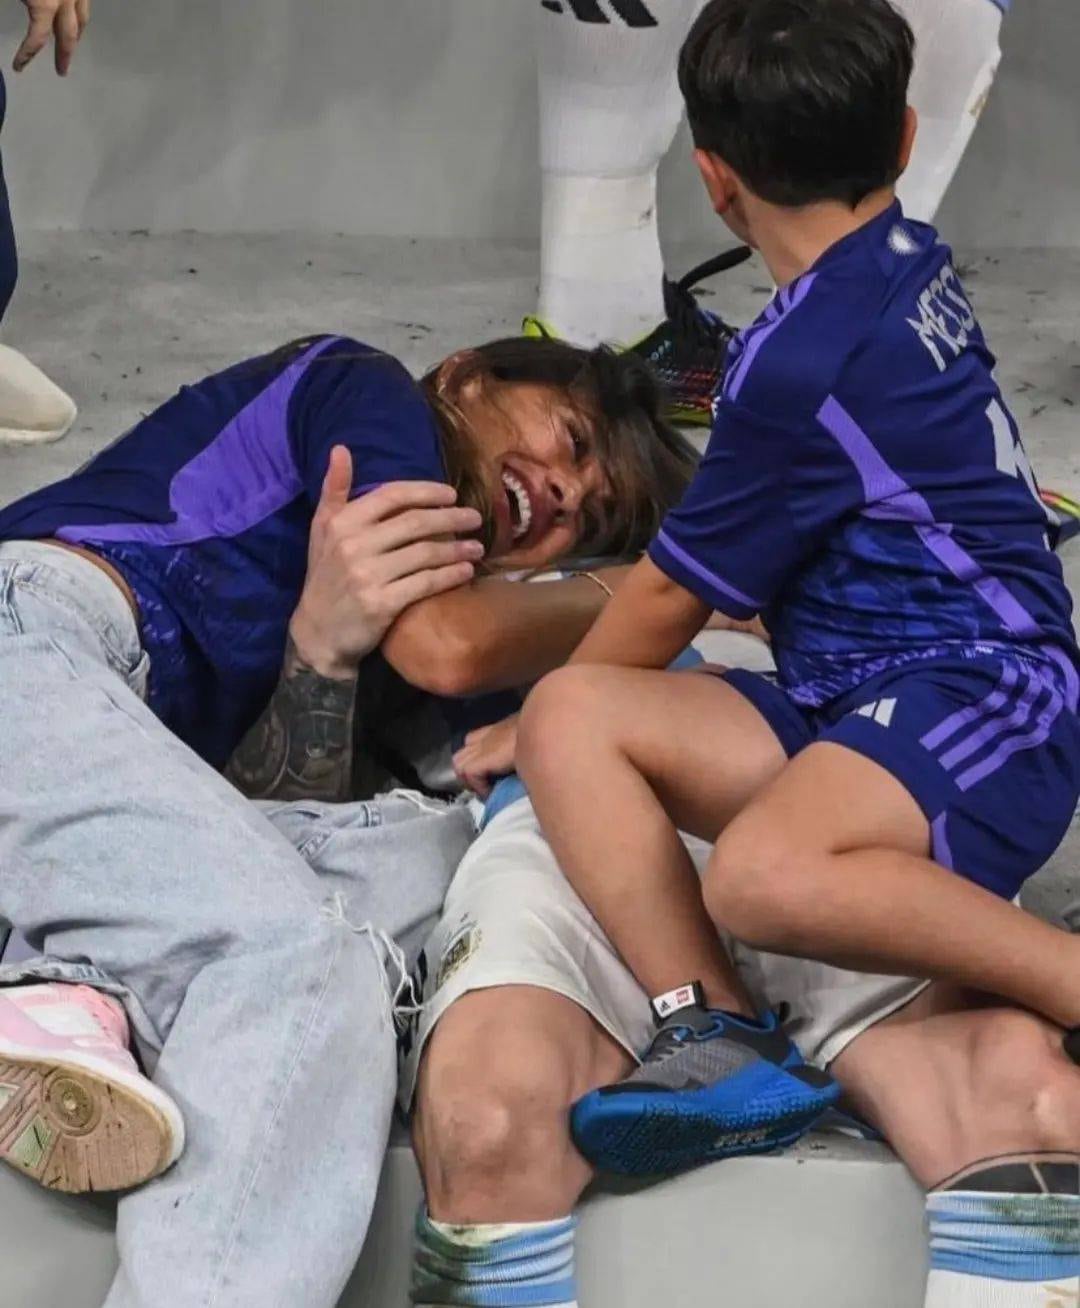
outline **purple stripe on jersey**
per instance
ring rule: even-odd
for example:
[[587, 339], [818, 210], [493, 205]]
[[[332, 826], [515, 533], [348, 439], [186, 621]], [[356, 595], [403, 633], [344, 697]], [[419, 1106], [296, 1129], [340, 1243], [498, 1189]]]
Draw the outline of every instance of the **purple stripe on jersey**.
[[663, 529], [657, 533], [656, 542], [680, 564], [720, 593], [756, 611], [763, 607], [762, 602], [746, 595], [703, 566], [672, 539]]
[[949, 527], [935, 523], [928, 501], [909, 487], [881, 456], [868, 436], [831, 394], [818, 410], [817, 419], [841, 446], [855, 465], [863, 484], [867, 505], [864, 516], [912, 523], [926, 546], [956, 578], [971, 585], [1011, 633], [1025, 639], [1039, 639], [1042, 634], [1033, 617], [999, 579], [986, 573], [980, 564], [952, 539]]
[[920, 744], [929, 751], [933, 751], [963, 728], [979, 718], [993, 715], [1001, 708], [1010, 695], [1017, 682], [1018, 674], [1015, 665], [1006, 664], [996, 687], [978, 704], [968, 706], [956, 712], [920, 739]]
[[931, 848], [932, 858], [941, 866], [951, 871], [955, 870], [953, 858], [947, 835], [947, 813], [942, 812], [931, 824]]
[[837, 400], [829, 394], [816, 414], [818, 421], [837, 442], [854, 465], [862, 483], [867, 506], [877, 511], [873, 516], [890, 517], [898, 521], [933, 523], [933, 515], [925, 499], [912, 490], [895, 471], [891, 469], [875, 447], [869, 437]]
[[182, 545], [214, 537], [237, 536], [286, 506], [303, 491], [303, 483], [291, 452], [288, 429], [288, 407], [292, 395], [310, 361], [339, 338], [330, 338], [317, 343], [281, 372], [273, 382], [235, 415], [216, 437], [173, 476], [168, 500], [176, 519], [171, 523], [126, 523], [64, 527], [55, 533], [62, 541], [137, 542], [154, 545]]
[[1014, 734], [1002, 741], [991, 755], [956, 777], [957, 788], [965, 792], [1002, 767], [1013, 754], [1026, 749], [1034, 748], [1045, 742], [1064, 707], [1062, 696], [1052, 690], [1050, 700], [1032, 729], [1022, 734]]
[[1047, 691], [1047, 685], [1024, 673], [1026, 683], [1019, 698], [1008, 716], [1002, 716], [999, 711], [992, 719], [970, 733], [966, 738], [939, 757], [939, 764], [950, 772], [998, 737], [1009, 733], [1022, 726], [1026, 726], [1032, 719], [1035, 702]]
[[[777, 319], [761, 326], [753, 335], [745, 338], [745, 349], [733, 372], [729, 372], [723, 393], [726, 398], [734, 401], [758, 352], [765, 341], [804, 300], [816, 279], [817, 273], [809, 273], [786, 289], [790, 295], [789, 301]], [[784, 292], [780, 292], [782, 306]]]
[[936, 525], [918, 526], [917, 531], [926, 546], [957, 579], [971, 584], [979, 595], [997, 615], [1007, 629], [1014, 634], [1025, 639], [1039, 639], [1042, 633], [1033, 617], [1011, 593], [999, 579], [984, 572], [980, 564], [955, 542], [946, 528]]

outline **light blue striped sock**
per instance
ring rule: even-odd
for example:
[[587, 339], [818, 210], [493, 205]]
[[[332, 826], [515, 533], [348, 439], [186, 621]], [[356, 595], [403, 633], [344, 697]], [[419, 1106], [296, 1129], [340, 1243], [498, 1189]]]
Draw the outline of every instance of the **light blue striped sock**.
[[574, 1249], [576, 1220], [573, 1216], [549, 1222], [472, 1225], [455, 1225], [432, 1221], [422, 1208], [417, 1216], [411, 1299], [418, 1308], [440, 1305], [456, 1305], [475, 1308], [576, 1308]]
[[927, 1198], [931, 1262], [926, 1308], [1047, 1308], [1054, 1304], [1073, 1305], [1080, 1299], [1080, 1193], [1014, 1192], [993, 1188], [979, 1189], [979, 1177], [973, 1176], [950, 1189], [931, 1192]]

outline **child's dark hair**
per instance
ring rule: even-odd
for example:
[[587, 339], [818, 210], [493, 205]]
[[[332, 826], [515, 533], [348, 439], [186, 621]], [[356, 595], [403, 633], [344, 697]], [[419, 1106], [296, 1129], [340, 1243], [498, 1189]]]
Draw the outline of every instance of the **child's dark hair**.
[[679, 57], [679, 80], [696, 146], [721, 157], [758, 196], [773, 204], [795, 207], [822, 200], [840, 200], [854, 208], [868, 193], [896, 181], [915, 40], [907, 22], [887, 0], [710, 0], [691, 29]]
[[487, 524], [494, 524], [491, 494], [478, 445], [455, 403], [463, 387], [472, 380], [547, 385], [565, 392], [578, 410], [591, 436], [593, 453], [612, 484], [613, 508], [609, 514], [598, 514], [588, 524], [577, 551], [578, 555], [625, 554], [641, 552], [655, 533], [665, 512], [679, 501], [694, 472], [697, 460], [693, 447], [662, 417], [663, 393], [646, 362], [631, 353], [617, 353], [605, 346], [588, 349], [551, 338], [511, 337], [490, 342], [464, 352], [447, 371], [443, 364], [431, 370], [420, 382], [438, 418], [449, 480], [458, 489], [460, 502], [478, 508]]

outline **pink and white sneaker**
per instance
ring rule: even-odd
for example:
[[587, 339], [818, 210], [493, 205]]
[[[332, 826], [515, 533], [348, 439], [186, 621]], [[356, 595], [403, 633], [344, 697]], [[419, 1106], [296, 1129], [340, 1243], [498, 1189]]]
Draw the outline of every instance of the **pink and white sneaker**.
[[119, 1002], [89, 986], [51, 983], [0, 988], [0, 1158], [50, 1188], [73, 1193], [129, 1189], [164, 1171], [181, 1155], [185, 1126], [178, 1109], [168, 1096], [140, 1073], [128, 1046], [128, 1022]]

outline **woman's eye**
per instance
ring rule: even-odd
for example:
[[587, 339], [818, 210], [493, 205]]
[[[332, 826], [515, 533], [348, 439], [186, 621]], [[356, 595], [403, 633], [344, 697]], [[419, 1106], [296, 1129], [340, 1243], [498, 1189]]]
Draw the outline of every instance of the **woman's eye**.
[[587, 439], [583, 433], [576, 427], [568, 425], [567, 430], [574, 453], [576, 459], [582, 459], [588, 452], [589, 447]]

